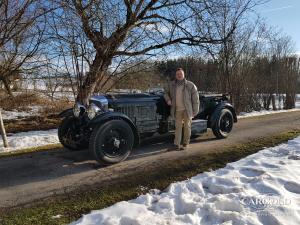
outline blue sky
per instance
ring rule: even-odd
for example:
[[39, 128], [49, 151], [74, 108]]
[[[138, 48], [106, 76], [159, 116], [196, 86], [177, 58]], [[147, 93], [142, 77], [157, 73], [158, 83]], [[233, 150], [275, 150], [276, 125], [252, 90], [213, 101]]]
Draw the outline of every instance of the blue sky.
[[257, 10], [266, 20], [267, 23], [278, 28], [282, 29], [282, 32], [292, 37], [292, 38], [295, 43], [295, 52], [300, 54], [300, 0], [271, 0], [265, 4], [258, 7]]

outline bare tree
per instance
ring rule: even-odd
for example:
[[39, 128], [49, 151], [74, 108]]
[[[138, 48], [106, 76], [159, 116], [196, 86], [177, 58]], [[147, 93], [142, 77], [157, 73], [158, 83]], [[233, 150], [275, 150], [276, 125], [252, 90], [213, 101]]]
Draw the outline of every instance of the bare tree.
[[297, 80], [299, 76], [300, 72], [300, 59], [295, 56], [291, 56], [289, 57], [283, 59], [283, 60], [285, 72], [284, 80], [283, 81], [284, 89], [286, 96], [286, 98], [284, 104], [284, 108], [286, 109], [290, 109], [295, 108], [296, 97], [297, 91]]
[[[54, 16], [53, 23], [59, 38], [70, 44], [72, 39], [78, 42], [80, 35], [84, 34], [87, 41], [87, 45], [91, 51], [92, 60], [86, 60], [84, 66], [89, 69], [84, 73], [84, 77], [79, 89], [78, 99], [86, 104], [89, 97], [94, 91], [97, 86], [105, 86], [108, 72], [115, 74], [111, 71], [118, 71], [119, 65], [131, 59], [146, 55], [155, 55], [162, 49], [174, 44], [181, 44], [192, 45], [210, 43], [218, 44], [222, 42], [231, 35], [235, 27], [227, 30], [225, 34], [221, 37], [216, 33], [212, 33], [209, 27], [204, 27], [200, 31], [193, 28], [195, 12], [191, 7], [197, 7], [204, 11], [213, 8], [216, 1], [208, 1], [211, 5], [197, 3], [196, 1], [180, 0], [144, 0], [132, 1], [128, 0], [108, 1], [95, 1], [70, 0], [68, 1], [60, 1], [61, 10], [57, 11]], [[202, 21], [210, 19], [209, 16]], [[208, 20], [203, 24], [209, 24]], [[83, 52], [80, 49], [79, 55]], [[70, 30], [74, 30], [72, 35]]]
[[[293, 54], [294, 50], [294, 44], [291, 38], [277, 29], [273, 30], [268, 37], [269, 47], [268, 52], [271, 63], [271, 67], [270, 76], [273, 78], [268, 81], [268, 84], [274, 88], [269, 88], [269, 95], [273, 96], [275, 92], [279, 98], [279, 107], [285, 93], [285, 99], [283, 103], [283, 107], [287, 109], [294, 108], [295, 106], [295, 98], [296, 92], [297, 80], [299, 73], [299, 63], [297, 57]], [[273, 100], [274, 96], [271, 100], [274, 106]], [[270, 101], [266, 104], [269, 105]]]
[[46, 11], [42, 6], [38, 0], [30, 0], [16, 1], [4, 0], [0, 2], [0, 80], [4, 85], [9, 95], [13, 95], [10, 89], [10, 84], [14, 79], [19, 78], [23, 72], [27, 72], [36, 67], [41, 57], [35, 57], [38, 52], [39, 47], [43, 41], [44, 25], [42, 21]]

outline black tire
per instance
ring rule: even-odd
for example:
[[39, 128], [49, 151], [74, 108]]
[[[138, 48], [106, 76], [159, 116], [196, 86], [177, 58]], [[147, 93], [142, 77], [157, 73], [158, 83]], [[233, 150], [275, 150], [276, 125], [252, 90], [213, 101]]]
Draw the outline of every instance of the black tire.
[[76, 118], [72, 117], [68, 117], [64, 118], [58, 129], [58, 137], [61, 144], [66, 148], [72, 151], [77, 151], [85, 149], [89, 148], [88, 147], [88, 143], [87, 141], [82, 139], [82, 138], [83, 137], [78, 134], [79, 130], [76, 126]]
[[213, 127], [212, 125], [212, 130], [214, 134], [218, 139], [227, 138], [233, 127], [233, 116], [230, 110], [225, 108], [217, 112], [218, 114], [215, 121]]
[[94, 129], [91, 135], [89, 146], [89, 150], [96, 160], [100, 163], [106, 165], [117, 163], [122, 161], [126, 159], [130, 154], [132, 150], [134, 142], [134, 134], [130, 125], [126, 122], [122, 120], [110, 120]]

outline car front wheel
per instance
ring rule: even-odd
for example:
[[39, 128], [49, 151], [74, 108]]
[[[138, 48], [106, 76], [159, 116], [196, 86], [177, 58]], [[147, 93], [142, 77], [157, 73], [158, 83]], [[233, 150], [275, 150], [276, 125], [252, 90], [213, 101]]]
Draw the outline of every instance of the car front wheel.
[[88, 147], [88, 143], [80, 133], [80, 129], [76, 124], [76, 118], [72, 117], [67, 117], [65, 118], [64, 118], [60, 125], [58, 129], [58, 137], [61, 144], [66, 148], [72, 151], [77, 151], [85, 149]]
[[233, 125], [233, 116], [230, 110], [226, 109], [223, 109], [219, 111], [213, 126], [212, 125], [212, 130], [215, 136], [220, 139], [228, 137], [229, 133], [232, 131]]
[[89, 149], [91, 153], [98, 162], [102, 164], [112, 164], [120, 162], [126, 159], [130, 154], [133, 147], [134, 141], [134, 135], [132, 129], [128, 123], [122, 120], [112, 120], [107, 122], [95, 128], [92, 133], [90, 140]]

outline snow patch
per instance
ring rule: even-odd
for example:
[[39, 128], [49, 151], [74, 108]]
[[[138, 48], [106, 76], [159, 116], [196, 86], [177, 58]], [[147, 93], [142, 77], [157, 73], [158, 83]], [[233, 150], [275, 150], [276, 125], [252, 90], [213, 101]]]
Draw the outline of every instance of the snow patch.
[[188, 180], [171, 184], [164, 192], [149, 193], [141, 196], [133, 200], [119, 202], [105, 209], [93, 211], [89, 214], [74, 222], [70, 225], [114, 224], [115, 225], [141, 225], [170, 224], [174, 225], [193, 224], [202, 224], [206, 225], [219, 224], [227, 225], [238, 224], [266, 224], [279, 225], [283, 224], [296, 225], [300, 224], [300, 136], [286, 143], [276, 147], [264, 149], [257, 153], [249, 156], [236, 162], [230, 163], [224, 168], [215, 171], [202, 173], [195, 176]]
[[39, 111], [43, 108], [40, 106], [30, 106], [30, 110], [28, 111], [20, 111], [16, 110], [10, 111], [1, 110], [1, 113], [4, 121], [5, 120], [22, 119], [28, 117], [35, 116], [39, 115]]
[[59, 142], [58, 136], [57, 133], [57, 129], [50, 129], [52, 130], [42, 131], [38, 131], [22, 132], [14, 134], [8, 134], [8, 138], [7, 136], [9, 148], [4, 148], [2, 141], [0, 141], [0, 152], [8, 152], [35, 147], [43, 146], [51, 144], [58, 144]]
[[249, 112], [241, 112], [238, 117], [239, 119], [251, 117], [260, 116], [264, 115], [280, 113], [289, 112], [300, 111], [300, 108], [294, 108], [296, 109], [282, 110], [276, 110], [278, 111], [268, 110], [255, 111]]

